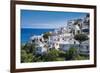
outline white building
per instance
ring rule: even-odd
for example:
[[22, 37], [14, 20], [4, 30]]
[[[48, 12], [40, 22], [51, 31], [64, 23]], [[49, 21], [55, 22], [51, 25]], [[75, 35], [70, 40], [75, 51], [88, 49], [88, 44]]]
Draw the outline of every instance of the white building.
[[[89, 38], [89, 24], [87, 21], [88, 18], [84, 18], [84, 19], [73, 20], [69, 21], [67, 27], [62, 28], [64, 27], [62, 27], [54, 31], [50, 37], [49, 38], [49, 42], [48, 40], [50, 48], [54, 48], [58, 50], [60, 49], [61, 50], [65, 51], [69, 50], [69, 48], [73, 45], [75, 45], [76, 48], [79, 48], [79, 42], [78, 41], [74, 39], [74, 35], [81, 33], [84, 34], [88, 35]], [[80, 52], [82, 54], [89, 54], [89, 40], [82, 42]], [[77, 24], [76, 22], [77, 20]], [[88, 31], [86, 31], [87, 29]]]
[[42, 35], [38, 36], [40, 35], [36, 36], [35, 35], [30, 38], [32, 44], [33, 42], [35, 44], [36, 54], [43, 54], [47, 52], [47, 48], [46, 45], [45, 47], [46, 43], [44, 43], [44, 40]]
[[62, 50], [65, 51], [69, 49], [73, 44], [79, 44], [79, 42], [73, 39], [74, 37], [72, 33], [69, 33], [67, 28], [65, 29], [66, 28], [63, 28], [59, 29], [57, 32], [56, 30], [56, 34], [54, 34], [55, 32], [52, 34], [51, 35], [49, 38], [48, 45], [49, 43], [50, 48], [54, 48], [58, 50]]
[[[30, 38], [31, 42], [31, 43], [35, 43], [36, 45], [36, 52], [37, 54], [41, 54], [45, 53], [50, 49], [54, 49], [54, 48], [58, 50], [62, 50], [65, 51], [69, 50], [70, 47], [74, 45], [76, 48], [79, 48], [79, 43], [78, 41], [74, 39], [74, 35], [81, 33], [84, 34], [88, 35], [89, 38], [89, 17], [86, 17], [82, 19], [77, 19], [69, 21], [66, 27], [63, 27], [56, 29], [52, 32], [49, 33], [51, 33], [51, 37], [50, 35], [49, 38], [46, 43], [44, 39], [43, 40], [43, 35], [37, 36], [35, 36], [35, 35]], [[88, 56], [89, 52], [89, 40], [82, 42], [81, 48], [80, 51], [81, 54], [87, 54]]]

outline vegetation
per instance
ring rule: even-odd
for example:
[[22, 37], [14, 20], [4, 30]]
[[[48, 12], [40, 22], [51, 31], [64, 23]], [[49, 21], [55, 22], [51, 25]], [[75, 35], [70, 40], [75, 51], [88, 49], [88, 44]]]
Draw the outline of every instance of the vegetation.
[[66, 52], [66, 60], [73, 60], [78, 56], [77, 49], [77, 48], [72, 47], [67, 51]]
[[65, 52], [60, 50], [55, 50], [57, 49], [53, 48], [46, 53], [42, 55], [36, 54], [35, 51], [35, 45], [34, 44], [28, 45], [30, 44], [25, 44], [27, 45], [20, 47], [22, 48], [21, 51], [21, 63], [25, 63], [26, 61], [26, 63], [31, 62], [42, 62], [55, 61], [63, 61], [67, 60], [65, 61], [70, 60], [80, 60], [89, 59], [88, 56], [81, 55], [77, 53], [77, 48], [72, 47], [70, 48], [69, 49], [69, 50]]
[[75, 59], [76, 60], [85, 60], [90, 58], [87, 56], [78, 55]]
[[48, 39], [51, 34], [50, 32], [45, 32], [47, 33], [44, 33], [43, 37], [44, 39]]
[[33, 54], [35, 54], [35, 45], [28, 43], [26, 44], [21, 46], [21, 60], [22, 64], [24, 62], [33, 62], [34, 57]]
[[21, 60], [22, 64], [24, 62], [32, 62], [33, 60], [33, 55], [31, 53], [27, 53], [25, 50], [21, 50]]
[[46, 60], [51, 61], [55, 61], [58, 56], [59, 56], [59, 52], [57, 50], [53, 49], [49, 51], [47, 55], [48, 59]]
[[85, 41], [89, 39], [87, 35], [83, 34], [78, 34], [74, 36], [74, 39], [78, 41], [79, 41], [80, 45], [83, 41]]

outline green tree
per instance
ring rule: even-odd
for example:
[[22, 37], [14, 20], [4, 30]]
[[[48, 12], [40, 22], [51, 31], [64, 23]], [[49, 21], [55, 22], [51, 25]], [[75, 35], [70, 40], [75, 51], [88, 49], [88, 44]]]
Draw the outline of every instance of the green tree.
[[44, 33], [43, 37], [44, 39], [48, 39], [51, 34], [50, 32], [45, 32], [47, 33]]
[[47, 54], [44, 56], [44, 60], [47, 61], [56, 61], [58, 56], [59, 56], [59, 51], [55, 50], [57, 49], [51, 49], [53, 50], [49, 50]]
[[22, 64], [24, 62], [32, 62], [33, 60], [33, 55], [31, 53], [27, 53], [25, 50], [21, 50], [21, 60]]
[[84, 60], [89, 59], [87, 57], [78, 55], [79, 56], [75, 57], [75, 60]]
[[22, 44], [21, 47], [21, 62], [34, 62], [39, 61], [39, 57], [36, 57], [36, 52], [35, 54], [36, 50], [35, 43], [31, 43], [27, 42], [26, 44]]
[[74, 36], [74, 39], [78, 41], [79, 41], [80, 45], [83, 41], [85, 41], [89, 39], [87, 35], [83, 34], [78, 34]]
[[32, 43], [30, 48], [30, 52], [33, 53], [34, 56], [36, 53], [36, 47], [34, 43]]
[[66, 51], [66, 56], [65, 54], [66, 60], [71, 60], [75, 59], [76, 56], [77, 58], [78, 53], [77, 52], [77, 48], [71, 47], [71, 49], [70, 47], [68, 51]]
[[32, 53], [35, 54], [35, 52], [36, 48], [34, 43], [26, 43], [25, 45], [20, 48], [24, 50], [28, 53]]
[[82, 42], [88, 40], [89, 39], [87, 35], [83, 34], [78, 34], [74, 36], [74, 39], [78, 41], [79, 41], [80, 44], [80, 46]]
[[[23, 48], [27, 53], [30, 53], [31, 44], [30, 43], [26, 43]], [[21, 49], [22, 49], [22, 48], [21, 47]]]
[[87, 35], [83, 34], [78, 34], [74, 36], [74, 39], [78, 41], [79, 43], [78, 54], [80, 51], [80, 47], [82, 42], [88, 40], [89, 39]]

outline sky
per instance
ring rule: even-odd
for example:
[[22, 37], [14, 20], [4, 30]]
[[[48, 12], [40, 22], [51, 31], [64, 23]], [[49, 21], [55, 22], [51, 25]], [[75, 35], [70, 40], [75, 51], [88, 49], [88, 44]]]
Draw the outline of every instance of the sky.
[[29, 10], [21, 10], [21, 28], [44, 28], [42, 29], [47, 28], [53, 29], [51, 28], [57, 28], [67, 26], [67, 21], [70, 20], [76, 19], [78, 18], [82, 18], [88, 13], [84, 13], [80, 12], [82, 13], [76, 12], [60, 12], [56, 11], [58, 12], [54, 11], [43, 11]]

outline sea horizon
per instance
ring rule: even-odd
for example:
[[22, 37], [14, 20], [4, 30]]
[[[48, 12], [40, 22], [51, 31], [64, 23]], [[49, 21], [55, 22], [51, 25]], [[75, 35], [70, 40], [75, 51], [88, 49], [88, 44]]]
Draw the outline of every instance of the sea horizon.
[[29, 41], [30, 37], [34, 35], [40, 35], [46, 32], [48, 32], [52, 31], [50, 32], [54, 31], [54, 28], [50, 29], [52, 28], [21, 28], [21, 43], [25, 43]]

